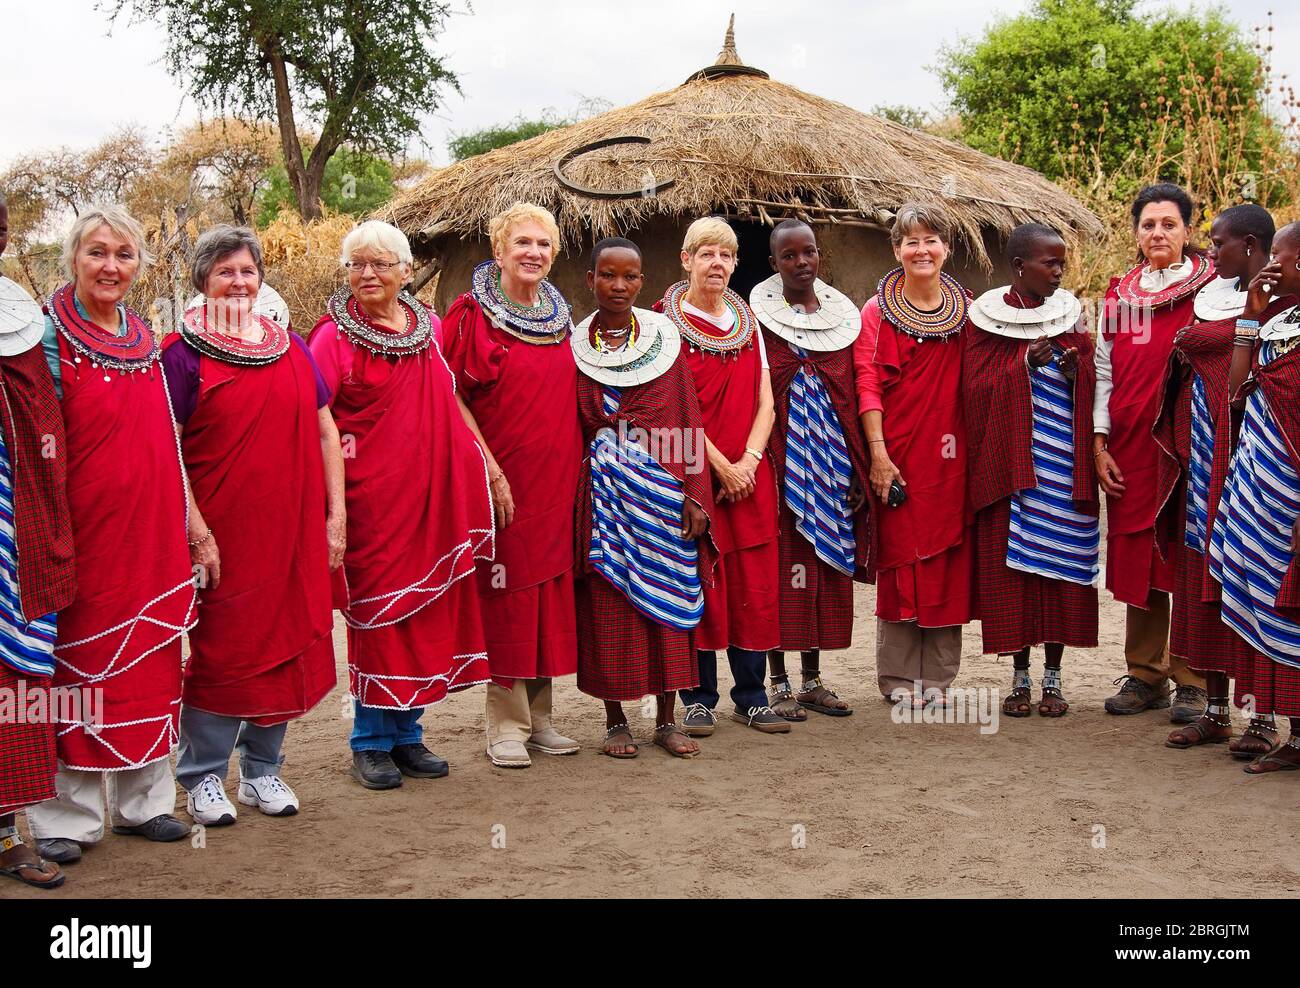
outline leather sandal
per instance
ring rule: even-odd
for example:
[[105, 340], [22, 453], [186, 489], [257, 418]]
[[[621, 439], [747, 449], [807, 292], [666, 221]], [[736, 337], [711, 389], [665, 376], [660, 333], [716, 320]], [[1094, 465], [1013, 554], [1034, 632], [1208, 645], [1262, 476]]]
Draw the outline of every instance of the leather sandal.
[[768, 694], [769, 705], [774, 712], [788, 721], [797, 722], [802, 722], [807, 720], [808, 715], [802, 704], [796, 699], [788, 680], [780, 683], [774, 682]]
[[690, 740], [689, 736], [674, 723], [656, 726], [654, 733], [654, 744], [662, 748], [675, 757], [684, 758], [694, 758], [701, 752], [698, 743], [693, 751], [676, 749], [669, 745], [668, 739], [674, 736], [678, 736]]
[[29, 846], [25, 845], [21, 835], [16, 832], [0, 840], [0, 856], [20, 847], [26, 847], [27, 859], [0, 866], [0, 875], [5, 875], [34, 888], [53, 889], [62, 885], [66, 877], [57, 864], [45, 861]]
[[[607, 728], [602, 749], [602, 753], [610, 757], [620, 759], [631, 759], [637, 757], [639, 749], [627, 723], [625, 722]], [[628, 749], [620, 753], [610, 750], [615, 745]], [[620, 741], [623, 737], [626, 741]]]

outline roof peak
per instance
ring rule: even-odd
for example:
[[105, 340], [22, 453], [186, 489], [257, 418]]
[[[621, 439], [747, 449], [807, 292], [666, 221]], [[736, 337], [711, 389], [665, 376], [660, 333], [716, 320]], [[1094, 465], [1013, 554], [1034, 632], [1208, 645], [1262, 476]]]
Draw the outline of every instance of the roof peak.
[[728, 75], [752, 75], [764, 78], [770, 78], [766, 71], [744, 64], [737, 51], [735, 39], [735, 16], [734, 11], [730, 16], [724, 37], [722, 49], [717, 56], [714, 64], [698, 71], [688, 78], [687, 82], [699, 79], [711, 79]]

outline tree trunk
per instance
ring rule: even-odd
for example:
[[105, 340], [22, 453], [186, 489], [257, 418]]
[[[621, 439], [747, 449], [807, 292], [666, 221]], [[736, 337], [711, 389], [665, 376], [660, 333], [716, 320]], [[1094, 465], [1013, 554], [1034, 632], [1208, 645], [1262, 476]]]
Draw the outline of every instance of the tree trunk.
[[276, 38], [264, 39], [262, 47], [270, 65], [274, 82], [277, 119], [286, 170], [300, 215], [304, 221], [316, 220], [321, 216], [320, 191], [324, 165], [313, 178], [305, 165], [294, 119], [292, 97], [287, 72], [287, 66]]

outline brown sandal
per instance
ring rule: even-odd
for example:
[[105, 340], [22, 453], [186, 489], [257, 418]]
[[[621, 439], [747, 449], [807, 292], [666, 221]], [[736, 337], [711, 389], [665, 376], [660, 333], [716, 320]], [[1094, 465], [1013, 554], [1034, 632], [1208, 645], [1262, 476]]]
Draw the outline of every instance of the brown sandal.
[[1268, 754], [1277, 744], [1278, 735], [1276, 729], [1265, 725], [1270, 723], [1253, 719], [1240, 736], [1229, 742], [1228, 751], [1233, 758], [1241, 760], [1253, 760]]
[[1002, 703], [1002, 713], [1006, 716], [1020, 718], [1028, 717], [1032, 715], [1031, 696], [1031, 688], [1026, 685], [1014, 686]]
[[1300, 747], [1289, 742], [1277, 747], [1267, 754], [1246, 765], [1243, 770], [1248, 774], [1266, 774], [1276, 772], [1300, 770], [1300, 759], [1296, 760], [1281, 757], [1279, 753], [1285, 748], [1289, 748], [1300, 756]]
[[[0, 865], [0, 874], [14, 879], [32, 887], [47, 889], [57, 888], [63, 884], [66, 877], [57, 864], [45, 860], [28, 846], [29, 860], [18, 861], [8, 865]], [[16, 834], [5, 838], [0, 845], [4, 849], [0, 854], [6, 853], [20, 846], [26, 846], [20, 835]], [[29, 875], [24, 872], [33, 873]]]
[[773, 683], [772, 688], [768, 695], [769, 706], [772, 711], [788, 721], [795, 722], [805, 722], [808, 717], [807, 710], [797, 701], [787, 680], [781, 684]]
[[[639, 749], [627, 723], [612, 726], [606, 731], [602, 753], [610, 757], [620, 759], [629, 759], [637, 757]], [[626, 742], [619, 742], [623, 748], [630, 748], [631, 750], [618, 753], [611, 750], [612, 745], [621, 738], [627, 738]]]
[[1185, 749], [1205, 744], [1223, 743], [1229, 741], [1232, 736], [1231, 725], [1218, 724], [1207, 716], [1203, 716], [1183, 727], [1170, 733], [1166, 738], [1165, 745], [1170, 748]]
[[[848, 716], [852, 714], [852, 708], [835, 693], [822, 683], [820, 677], [805, 681], [804, 688], [800, 690], [796, 697], [797, 701], [801, 707], [830, 716]], [[813, 684], [811, 688], [806, 688], [809, 684]]]
[[[691, 738], [674, 723], [656, 726], [654, 733], [654, 744], [662, 748], [673, 756], [683, 758], [692, 758], [700, 754], [700, 747]], [[696, 745], [694, 751], [671, 746], [668, 740], [676, 736], [683, 739], [688, 743]]]

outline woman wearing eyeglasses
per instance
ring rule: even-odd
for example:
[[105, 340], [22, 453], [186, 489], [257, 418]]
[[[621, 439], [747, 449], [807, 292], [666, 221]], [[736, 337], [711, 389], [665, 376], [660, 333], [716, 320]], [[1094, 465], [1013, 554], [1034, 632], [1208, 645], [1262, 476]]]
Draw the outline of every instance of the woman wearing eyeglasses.
[[439, 345], [437, 316], [402, 287], [410, 276], [412, 257], [407, 237], [390, 225], [369, 220], [349, 232], [341, 248], [349, 284], [335, 293], [311, 335], [310, 346], [327, 386], [344, 453], [347, 548], [344, 560], [350, 691], [356, 702], [351, 740], [354, 777], [368, 789], [389, 789], [402, 785], [402, 776], [433, 779], [448, 774], [448, 764], [424, 747], [421, 712], [452, 692], [485, 682], [489, 673], [474, 574], [476, 558], [493, 558], [494, 532], [486, 462], [465, 419]]

